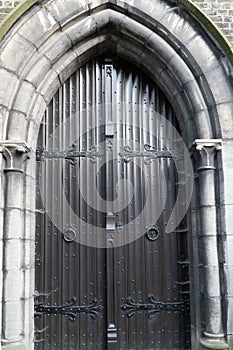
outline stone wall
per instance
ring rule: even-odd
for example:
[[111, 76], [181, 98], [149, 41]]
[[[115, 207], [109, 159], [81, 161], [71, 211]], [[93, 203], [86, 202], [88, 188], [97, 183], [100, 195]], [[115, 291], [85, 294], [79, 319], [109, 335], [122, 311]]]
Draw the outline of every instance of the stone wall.
[[[172, 102], [188, 146], [194, 144], [203, 162], [198, 167], [199, 185], [195, 177], [195, 192], [198, 200], [193, 199], [191, 210], [192, 218], [192, 231], [189, 236], [190, 246], [190, 291], [192, 306], [193, 349], [228, 349], [222, 333], [226, 335], [230, 350], [233, 350], [233, 248], [233, 221], [232, 168], [233, 131], [232, 122], [233, 92], [229, 76], [233, 76], [232, 70], [226, 63], [225, 56], [216, 55], [215, 42], [207, 41], [201, 26], [197, 23], [192, 27], [193, 20], [168, 5], [168, 0], [126, 0], [116, 1], [116, 9], [101, 7], [102, 0], [71, 0], [58, 0], [55, 8], [53, 2], [41, 1], [22, 18], [21, 27], [16, 24], [3, 39], [1, 48], [0, 71], [0, 120], [2, 139], [10, 140], [0, 144], [4, 152], [5, 162], [0, 169], [5, 174], [1, 178], [5, 186], [0, 186], [0, 251], [3, 257], [0, 261], [0, 288], [3, 281], [3, 297], [0, 301], [0, 327], [3, 331], [1, 350], [34, 350], [33, 307], [34, 302], [35, 226], [35, 150], [39, 126], [47, 105], [63, 82], [82, 64], [107, 51], [118, 52], [122, 58], [139, 65], [154, 80], [161, 81], [165, 95]], [[169, 31], [174, 17], [180, 25]], [[33, 150], [26, 160], [28, 146]], [[149, 16], [155, 19], [148, 25]], [[4, 264], [1, 278], [1, 265], [4, 260]], [[189, 0], [173, 0], [182, 3]], [[182, 184], [187, 184], [185, 175]], [[130, 7], [133, 1], [137, 7]], [[122, 15], [127, 6], [128, 12]], [[214, 159], [216, 150], [219, 155]]]
[[194, 3], [196, 3], [211, 19], [225, 35], [229, 41], [233, 44], [233, 1], [231, 0], [195, 0]]
[[[233, 44], [233, 0], [193, 0], [193, 2], [199, 6], [213, 21], [222, 31], [230, 42]], [[15, 7], [23, 0], [0, 0], [0, 23], [8, 13], [12, 11], [14, 7]]]
[[8, 13], [12, 11], [22, 0], [0, 0], [0, 21], [2, 21]]

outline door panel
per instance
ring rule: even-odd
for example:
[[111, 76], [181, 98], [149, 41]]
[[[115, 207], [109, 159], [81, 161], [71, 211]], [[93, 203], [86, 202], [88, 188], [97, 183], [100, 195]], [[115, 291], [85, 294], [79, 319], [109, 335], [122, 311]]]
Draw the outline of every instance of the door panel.
[[42, 123], [38, 140], [37, 159], [36, 269], [35, 332], [35, 345], [37, 349], [55, 349], [59, 350], [90, 349], [129, 350], [140, 349], [190, 349], [190, 329], [188, 291], [189, 284], [187, 252], [187, 224], [185, 218], [174, 232], [166, 234], [166, 228], [177, 198], [177, 175], [174, 161], [163, 148], [164, 140], [171, 151], [178, 151], [173, 127], [179, 128], [171, 107], [162, 93], [145, 75], [124, 61], [113, 59], [99, 58], [80, 68], [59, 90], [49, 105]]

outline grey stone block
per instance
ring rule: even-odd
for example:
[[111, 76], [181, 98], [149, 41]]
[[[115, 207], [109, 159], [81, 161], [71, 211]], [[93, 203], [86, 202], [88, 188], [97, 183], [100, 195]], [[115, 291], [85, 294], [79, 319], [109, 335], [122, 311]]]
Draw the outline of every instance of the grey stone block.
[[[227, 342], [229, 346], [229, 350], [232, 350], [233, 348], [233, 334], [227, 334]], [[231, 333], [233, 328], [230, 328], [230, 331]]]
[[11, 140], [16, 140], [20, 141], [25, 139], [26, 135], [26, 115], [20, 112], [16, 111], [11, 111], [9, 114], [9, 121], [8, 126], [7, 139]]
[[28, 142], [33, 149], [35, 150], [37, 146], [33, 146], [35, 143], [38, 134], [41, 121], [47, 106], [47, 102], [46, 104], [44, 97], [41, 94], [37, 92], [34, 96], [29, 114], [28, 123], [29, 123], [28, 128], [29, 129], [28, 134]]
[[[197, 80], [192, 80], [188, 82], [187, 82], [183, 87], [184, 92], [186, 93], [192, 105], [192, 109], [194, 113], [196, 113], [200, 111], [207, 110], [207, 107], [201, 91], [199, 86], [196, 81]], [[181, 74], [177, 74], [177, 78], [179, 78], [179, 75]], [[200, 125], [202, 125], [201, 122]], [[181, 69], [183, 68], [182, 66]]]
[[200, 220], [201, 224], [201, 235], [206, 237], [214, 235], [213, 228], [215, 231], [216, 227], [216, 209], [215, 205], [213, 206], [209, 206], [200, 208], [201, 216]]
[[35, 205], [35, 187], [36, 189], [35, 183], [35, 179], [34, 179], [30, 176], [26, 176], [25, 183], [27, 190], [25, 193], [24, 200], [25, 205], [25, 209], [32, 210], [34, 209]]
[[3, 227], [4, 217], [4, 209], [0, 209], [0, 243], [1, 241], [0, 245], [0, 253], [2, 250], [2, 244], [1, 240], [2, 240], [4, 232], [3, 228], [4, 226]]
[[22, 235], [22, 222], [23, 214], [21, 209], [7, 209], [6, 212], [5, 229], [4, 234], [6, 239], [20, 239]]
[[35, 214], [30, 211], [26, 211], [25, 216], [25, 226], [23, 238], [27, 240], [34, 240], [35, 238]]
[[[34, 318], [34, 298], [30, 297], [32, 298], [26, 298], [22, 300], [22, 307], [24, 311], [25, 318], [27, 321], [25, 324], [24, 330], [26, 334], [31, 334], [32, 332], [32, 326], [33, 326], [32, 322], [29, 321]], [[31, 336], [31, 344], [28, 344], [32, 346], [32, 340], [33, 342], [34, 334], [32, 338]], [[25, 348], [28, 350], [31, 348]], [[31, 283], [30, 281], [27, 282]], [[26, 286], [28, 286], [27, 283]]]
[[[196, 134], [198, 138], [211, 139], [212, 137], [212, 133], [209, 126], [210, 126], [209, 113], [208, 109], [206, 108], [207, 109], [202, 109], [192, 114], [192, 126], [194, 121], [196, 122]], [[188, 139], [191, 140], [191, 138]], [[191, 148], [191, 143], [190, 146]]]
[[4, 270], [9, 271], [12, 269], [16, 270], [17, 269], [19, 270], [21, 266], [21, 254], [22, 252], [21, 247], [21, 243], [19, 239], [5, 239], [4, 242]]
[[15, 101], [13, 107], [13, 109], [17, 110], [27, 115], [30, 106], [32, 101], [33, 96], [35, 92], [35, 88], [33, 85], [26, 81], [22, 81], [19, 87], [18, 93]]
[[[128, 8], [132, 14], [142, 15], [144, 13], [146, 13], [149, 17], [154, 18], [152, 19], [159, 18], [160, 19], [170, 6], [166, 6], [163, 2], [159, 1], [150, 1], [146, 2], [143, 0], [134, 0], [126, 2], [126, 3], [121, 0], [116, 0], [117, 5], [118, 5], [124, 8]], [[100, 1], [96, 0], [92, 1], [88, 0], [93, 4], [92, 6]]]
[[15, 72], [19, 73], [25, 65], [30, 57], [36, 49], [29, 41], [25, 39], [17, 33], [15, 33], [11, 38], [11, 40], [7, 43], [5, 47], [1, 49], [0, 54], [0, 65], [5, 68]]
[[199, 70], [201, 66], [201, 68], [204, 73], [210, 71], [219, 66], [219, 62], [213, 51], [210, 47], [208, 41], [203, 39], [202, 35], [197, 32], [196, 31], [196, 35], [190, 39], [190, 41], [186, 43], [185, 48], [186, 54], [190, 55], [190, 58], [194, 58], [197, 64], [196, 66], [193, 66], [193, 68]]
[[53, 65], [60, 57], [61, 57], [72, 47], [72, 43], [69, 37], [64, 33], [60, 31], [59, 31], [48, 40], [45, 44], [40, 47], [39, 52], [43, 53], [48, 59]]
[[36, 87], [37, 87], [46, 75], [50, 69], [51, 67], [51, 63], [48, 58], [43, 55], [44, 54], [37, 53], [30, 61], [22, 74], [22, 77], [26, 80], [30, 82]]
[[3, 344], [2, 346], [2, 350], [29, 350], [29, 348], [25, 345], [22, 343], [18, 343], [14, 344]]
[[[192, 40], [192, 38], [196, 35], [196, 31], [192, 25], [181, 13], [177, 11], [177, 7], [172, 8], [167, 8], [167, 10], [164, 10], [163, 15], [159, 17], [159, 21], [163, 24], [166, 29], [169, 30], [170, 35], [170, 40], [175, 41], [173, 40], [178, 39], [184, 48], [188, 42]], [[173, 39], [172, 37], [173, 34]]]
[[41, 84], [37, 89], [39, 93], [43, 96], [47, 106], [47, 104], [48, 104], [59, 88], [61, 84], [60, 83], [59, 77], [58, 77], [56, 72], [54, 71], [50, 71], [45, 78]]
[[220, 286], [218, 282], [219, 278], [219, 266], [205, 266], [207, 267], [203, 267], [203, 271], [205, 282], [206, 280], [208, 284], [208, 291], [206, 287], [206, 282], [204, 284], [204, 289], [205, 299], [212, 298], [217, 300], [217, 303], [219, 299], [220, 301]]
[[[114, 14], [114, 12], [109, 10], [110, 24], [120, 36], [125, 35], [125, 40], [129, 39], [135, 40], [140, 43], [149, 48], [153, 48], [156, 52], [157, 45], [160, 45], [164, 40], [156, 34], [150, 29], [146, 26], [140, 24], [127, 16], [120, 14]], [[162, 51], [169, 47], [166, 44], [160, 46]], [[135, 32], [137, 32], [137, 36], [134, 35]], [[155, 42], [157, 38], [158, 42]], [[161, 55], [163, 56], [163, 51]]]
[[8, 179], [7, 188], [7, 198], [5, 206], [8, 208], [16, 208], [20, 210], [21, 210], [22, 206], [22, 177], [21, 173], [15, 172], [8, 172], [7, 175], [7, 181]]
[[4, 209], [4, 205], [5, 201], [4, 195], [5, 191], [4, 180], [5, 179], [4, 174], [3, 168], [5, 164], [4, 159], [3, 161], [3, 157], [0, 153], [0, 168], [3, 170], [0, 170], [0, 209]]
[[15, 89], [17, 86], [19, 80], [18, 79], [16, 75], [2, 68], [0, 68], [0, 79], [1, 83], [0, 96], [0, 105], [6, 106], [10, 106], [10, 102], [12, 101], [14, 94]]
[[46, 9], [42, 7], [41, 9], [30, 17], [30, 20], [24, 22], [20, 28], [18, 32], [18, 33], [29, 41], [35, 46], [39, 48], [40, 44], [44, 42], [50, 35], [58, 29], [60, 28], [59, 24], [57, 22], [54, 18]]
[[219, 117], [219, 119], [221, 127], [221, 131], [225, 138], [233, 138], [233, 123], [232, 119], [233, 111], [233, 101], [227, 103], [219, 104], [216, 106]]
[[219, 63], [218, 66], [211, 70], [205, 73], [205, 77], [206, 77], [213, 93], [216, 104], [221, 104], [227, 102], [232, 102], [233, 100], [233, 91], [229, 81], [227, 84], [226, 80], [225, 73], [222, 66]]
[[230, 168], [226, 169], [225, 167], [224, 172], [224, 203], [228, 205], [228, 204], [233, 205], [233, 190], [231, 190], [232, 188], [233, 170], [233, 168], [229, 169]]
[[4, 282], [3, 289], [4, 291], [3, 302], [7, 304], [13, 301], [15, 302], [19, 302], [20, 298], [22, 297], [23, 285], [23, 278], [22, 271], [15, 269], [14, 270], [8, 271], [4, 273]]
[[[231, 254], [229, 251], [229, 243], [227, 249], [228, 251], [225, 253], [228, 255], [228, 259], [227, 259], [230, 264], [224, 264], [224, 272], [226, 280], [226, 284], [225, 295], [229, 297], [233, 298], [233, 265], [232, 260], [233, 256], [232, 255], [232, 251]], [[231, 244], [233, 240], [229, 238], [228, 243], [231, 241]], [[229, 253], [231, 256], [229, 260]], [[232, 250], [232, 246], [231, 249]]]
[[[29, 177], [33, 180], [35, 180], [36, 176], [35, 162], [36, 160], [36, 154], [35, 150], [31, 148], [30, 152], [29, 153], [30, 158], [27, 159], [27, 162], [25, 162], [25, 170], [24, 172], [26, 176], [26, 180], [27, 182], [27, 177]], [[30, 186], [34, 186], [34, 182], [28, 185], [30, 189]]]
[[195, 78], [189, 68], [185, 65], [183, 59], [178, 55], [180, 54], [174, 54], [171, 58], [167, 63], [169, 69], [172, 73], [178, 77], [179, 77], [180, 84], [184, 86], [185, 89], [185, 85], [188, 83], [192, 84], [194, 82]]
[[75, 23], [69, 28], [66, 31], [66, 33], [72, 43], [73, 46], [75, 46], [77, 42], [81, 42], [83, 40], [87, 37], [93, 35], [97, 30], [97, 22], [93, 15], [91, 16], [85, 17], [84, 19], [79, 22]]
[[71, 20], [81, 15], [87, 11], [89, 10], [88, 6], [85, 0], [52, 0], [54, 1], [49, 1], [46, 3], [46, 7], [49, 12], [62, 26]]
[[22, 268], [24, 271], [31, 269], [34, 265], [34, 261], [35, 253], [33, 247], [34, 249], [34, 244], [32, 240], [28, 239], [25, 239], [21, 241], [21, 248], [24, 253], [24, 257], [22, 259]]
[[[39, 130], [40, 125], [39, 125], [34, 121], [36, 120], [30, 119], [28, 117], [28, 129], [27, 140], [30, 145], [31, 149], [32, 149], [31, 154], [33, 151], [34, 155], [35, 155], [37, 144], [37, 137]], [[44, 109], [43, 107], [40, 111], [39, 106], [39, 105], [36, 106], [38, 110], [39, 114], [41, 114], [41, 118], [43, 115], [46, 107], [46, 104], [43, 98], [42, 99], [44, 102]], [[42, 119], [38, 117], [39, 120]]]
[[227, 235], [231, 234], [232, 236], [233, 232], [233, 205], [226, 205], [224, 206], [225, 218], [225, 225], [226, 233]]
[[53, 68], [56, 72], [59, 77], [59, 79], [62, 85], [79, 67], [79, 61], [78, 54], [77, 54], [72, 50], [73, 51], [68, 51], [60, 60], [53, 65]]
[[0, 139], [4, 139], [3, 138], [5, 134], [6, 128], [6, 122], [8, 115], [8, 111], [6, 107], [2, 106], [0, 106]]

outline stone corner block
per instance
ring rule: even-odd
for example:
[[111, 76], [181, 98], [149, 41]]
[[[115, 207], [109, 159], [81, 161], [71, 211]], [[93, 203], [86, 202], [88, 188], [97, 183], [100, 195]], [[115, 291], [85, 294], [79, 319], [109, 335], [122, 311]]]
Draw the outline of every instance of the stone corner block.
[[24, 345], [26, 344], [20, 343], [16, 344], [8, 344], [2, 345], [2, 350], [27, 350], [26, 346]]

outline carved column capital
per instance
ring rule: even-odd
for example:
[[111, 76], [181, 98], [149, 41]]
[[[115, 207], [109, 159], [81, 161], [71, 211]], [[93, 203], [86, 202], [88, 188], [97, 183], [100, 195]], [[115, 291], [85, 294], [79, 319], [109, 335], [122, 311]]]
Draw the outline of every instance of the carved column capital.
[[214, 161], [215, 156], [217, 151], [221, 150], [222, 148], [222, 140], [220, 139], [196, 139], [193, 144], [193, 150], [198, 158], [199, 162], [198, 166], [197, 171], [211, 170], [215, 170]]
[[26, 142], [22, 141], [11, 141], [5, 140], [7, 141], [0, 141], [0, 151], [3, 155], [6, 161], [6, 166], [4, 170], [5, 171], [19, 172], [23, 172], [22, 167], [23, 163], [25, 159], [29, 158], [29, 153], [31, 149], [27, 144]]

